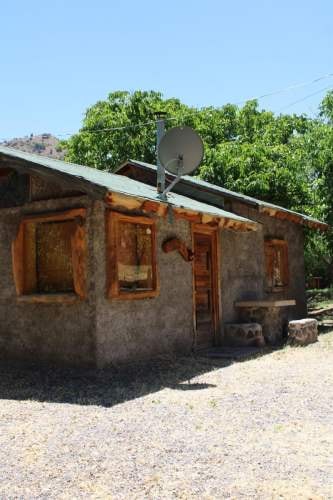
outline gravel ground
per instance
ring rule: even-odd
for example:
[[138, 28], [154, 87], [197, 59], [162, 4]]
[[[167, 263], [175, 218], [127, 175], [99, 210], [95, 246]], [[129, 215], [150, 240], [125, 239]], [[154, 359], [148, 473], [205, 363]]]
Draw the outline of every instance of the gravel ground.
[[333, 390], [333, 331], [321, 336], [319, 342], [305, 348], [286, 348], [254, 359], [232, 364], [200, 358], [170, 359], [117, 371], [79, 371], [26, 368], [0, 364], [0, 498], [101, 498], [127, 499], [188, 498], [324, 499], [333, 498], [333, 419], [332, 412]]

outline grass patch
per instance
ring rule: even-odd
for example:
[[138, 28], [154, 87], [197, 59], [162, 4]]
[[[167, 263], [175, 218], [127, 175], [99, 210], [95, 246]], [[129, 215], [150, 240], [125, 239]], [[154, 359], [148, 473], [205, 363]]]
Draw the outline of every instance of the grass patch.
[[333, 287], [323, 289], [319, 289], [307, 290], [306, 294], [307, 296], [307, 300], [309, 309], [318, 309], [326, 307], [333, 305]]

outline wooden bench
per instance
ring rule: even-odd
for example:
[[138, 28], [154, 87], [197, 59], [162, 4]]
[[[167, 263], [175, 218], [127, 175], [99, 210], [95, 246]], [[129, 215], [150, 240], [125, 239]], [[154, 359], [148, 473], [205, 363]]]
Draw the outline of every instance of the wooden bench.
[[284, 300], [255, 300], [239, 301], [235, 302], [235, 307], [241, 309], [242, 313], [242, 319], [245, 321], [258, 323], [262, 325], [263, 335], [266, 341], [271, 344], [274, 344], [281, 341], [283, 337], [283, 331], [286, 321], [281, 313], [282, 308], [294, 306], [296, 305], [296, 299], [286, 299]]

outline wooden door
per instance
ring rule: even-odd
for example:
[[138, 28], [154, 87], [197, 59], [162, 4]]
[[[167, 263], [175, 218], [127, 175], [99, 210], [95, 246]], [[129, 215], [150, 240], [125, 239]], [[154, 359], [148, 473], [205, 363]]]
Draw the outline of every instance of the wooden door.
[[193, 232], [194, 254], [194, 297], [195, 319], [195, 342], [196, 348], [202, 348], [214, 345], [215, 341], [218, 319], [218, 304], [217, 251], [217, 237], [216, 230], [211, 230], [207, 228], [201, 228], [196, 227]]

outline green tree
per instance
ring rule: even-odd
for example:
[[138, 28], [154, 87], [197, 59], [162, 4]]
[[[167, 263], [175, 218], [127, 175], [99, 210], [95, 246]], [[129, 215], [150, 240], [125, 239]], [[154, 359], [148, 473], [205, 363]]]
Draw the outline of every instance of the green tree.
[[275, 117], [273, 113], [259, 110], [257, 101], [249, 101], [242, 108], [229, 104], [220, 108], [208, 107], [200, 109], [190, 108], [176, 99], [164, 99], [161, 93], [150, 91], [136, 91], [132, 93], [124, 91], [110, 93], [106, 100], [97, 102], [86, 111], [81, 130], [64, 143], [68, 160], [112, 171], [127, 159], [132, 158], [152, 163], [156, 161], [155, 140], [155, 112], [160, 111], [166, 112], [168, 118], [166, 123], [167, 127], [181, 124], [193, 126], [202, 137], [205, 145], [205, 157], [199, 175], [207, 180], [234, 190], [269, 201], [282, 204], [287, 207], [299, 209], [308, 203], [307, 184], [303, 170], [299, 170], [295, 157], [299, 156], [297, 149], [297, 136], [303, 134], [309, 123], [304, 117], [288, 116]]
[[132, 158], [148, 162], [155, 162], [156, 153], [155, 148], [155, 122], [156, 118], [155, 113], [162, 110], [172, 116], [181, 116], [192, 111], [177, 99], [163, 99], [162, 94], [154, 91], [136, 91], [132, 93], [125, 91], [118, 91], [109, 94], [106, 100], [98, 102], [86, 110], [81, 130], [67, 141], [62, 142], [67, 152], [66, 158], [70, 161], [102, 169], [107, 169], [111, 171], [127, 159]]
[[296, 210], [309, 206], [311, 196], [309, 190], [308, 173], [306, 169], [300, 168], [301, 160], [301, 137], [310, 128], [310, 121], [303, 117], [284, 115], [275, 118], [273, 113], [259, 110], [257, 101], [250, 101], [242, 108], [235, 109], [233, 137], [222, 139], [212, 146], [207, 144], [204, 162], [200, 170], [200, 175], [209, 181], [233, 190]]
[[[322, 101], [317, 119], [310, 119], [304, 115], [286, 114], [277, 116], [269, 111], [260, 109], [255, 99], [240, 107], [230, 104], [220, 107], [206, 107], [199, 109], [187, 106], [177, 99], [165, 99], [161, 93], [153, 91], [120, 91], [109, 94], [106, 100], [100, 101], [86, 110], [81, 130], [62, 145], [66, 148], [68, 160], [111, 171], [129, 158], [133, 158], [151, 163], [156, 162], [155, 113], [161, 110], [167, 114], [166, 126], [187, 125], [194, 127], [202, 137], [205, 147], [205, 157], [197, 175], [215, 184], [319, 218], [333, 225], [333, 91], [329, 92]], [[306, 237], [306, 261], [309, 274], [323, 274], [323, 265], [333, 281], [333, 235], [329, 232], [323, 236], [312, 233]]]

